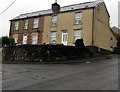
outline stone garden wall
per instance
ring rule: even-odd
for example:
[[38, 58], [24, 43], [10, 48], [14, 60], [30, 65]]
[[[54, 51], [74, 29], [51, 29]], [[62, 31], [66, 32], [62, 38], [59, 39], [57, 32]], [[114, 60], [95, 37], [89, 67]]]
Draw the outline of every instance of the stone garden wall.
[[[91, 47], [80, 48], [73, 46], [56, 45], [20, 45], [16, 46], [12, 46], [4, 47], [3, 50], [2, 56], [3, 60], [1, 61], [6, 62], [6, 61], [9, 62], [54, 62], [59, 61], [70, 60], [80, 58], [87, 57], [91, 56], [91, 49], [92, 51]], [[97, 50], [99, 49], [95, 47], [93, 48], [96, 54], [98, 54]], [[101, 49], [101, 50], [102, 51], [98, 53], [103, 53], [102, 54], [106, 52], [107, 51], [105, 51]]]
[[88, 53], [88, 49], [84, 49], [78, 48], [74, 46], [70, 46], [56, 45], [20, 45], [16, 46], [10, 46], [3, 48], [3, 52], [2, 56], [3, 58], [3, 62], [7, 61], [12, 62], [40, 62], [57, 61], [66, 60], [78, 58], [82, 56], [86, 53]]

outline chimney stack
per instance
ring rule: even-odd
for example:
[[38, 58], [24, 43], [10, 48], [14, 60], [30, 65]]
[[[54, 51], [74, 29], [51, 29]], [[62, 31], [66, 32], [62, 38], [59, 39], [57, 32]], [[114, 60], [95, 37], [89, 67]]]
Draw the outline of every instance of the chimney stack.
[[60, 6], [57, 2], [57, 0], [55, 0], [55, 2], [56, 3], [52, 4], [52, 9], [53, 13], [57, 13], [60, 12]]

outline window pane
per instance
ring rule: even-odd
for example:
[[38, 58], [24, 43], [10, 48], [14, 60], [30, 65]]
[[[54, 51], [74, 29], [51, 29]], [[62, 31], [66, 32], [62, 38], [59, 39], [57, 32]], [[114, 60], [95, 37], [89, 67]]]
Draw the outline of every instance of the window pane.
[[75, 13], [75, 24], [81, 24], [82, 22], [82, 13]]
[[57, 20], [57, 16], [52, 16], [52, 20], [55, 21]]
[[56, 36], [56, 32], [51, 32], [51, 36], [55, 36], [54, 37]]
[[75, 30], [74, 33], [75, 36], [80, 36], [80, 30]]
[[14, 35], [13, 38], [16, 44], [17, 42], [18, 44], [18, 35]]
[[38, 34], [32, 34], [32, 44], [37, 44], [38, 42]]
[[35, 20], [34, 18], [34, 23], [38, 23], [38, 18], [36, 18]]
[[58, 23], [54, 22], [53, 21], [52, 26], [57, 26], [57, 24]]
[[75, 13], [75, 17], [78, 18], [82, 18], [82, 13]]
[[57, 26], [57, 16], [52, 16], [52, 26]]
[[15, 22], [14, 30], [18, 30], [19, 22], [18, 20], [17, 22]]
[[37, 17], [35, 20], [34, 18], [33, 28], [38, 28], [39, 23], [39, 19]]
[[56, 32], [51, 32], [51, 43], [56, 43]]
[[81, 19], [76, 19], [75, 22], [75, 24], [81, 24], [82, 23]]
[[24, 29], [28, 29], [28, 20], [25, 20]]
[[63, 37], [63, 41], [67, 41], [67, 34], [64, 34]]
[[81, 39], [81, 30], [74, 30], [74, 43], [77, 39]]

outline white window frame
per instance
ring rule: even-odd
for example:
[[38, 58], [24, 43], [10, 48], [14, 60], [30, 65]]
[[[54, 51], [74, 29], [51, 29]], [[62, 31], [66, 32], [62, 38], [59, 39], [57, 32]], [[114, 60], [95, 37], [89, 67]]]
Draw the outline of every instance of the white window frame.
[[52, 16], [52, 24], [53, 28], [55, 26], [57, 26], [57, 20], [58, 16], [57, 15], [53, 15], [55, 16]]
[[58, 32], [54, 31], [51, 31], [50, 36], [50, 43], [56, 43], [56, 33]]
[[24, 23], [24, 29], [28, 29], [28, 20], [25, 20]]
[[75, 29], [74, 32], [74, 44], [77, 39], [81, 39], [81, 29]]
[[19, 21], [16, 21], [14, 26], [14, 30], [18, 30], [19, 26]]
[[76, 12], [75, 15], [75, 24], [82, 24], [82, 12]]
[[15, 43], [17, 44], [18, 42], [18, 35], [16, 34], [17, 35], [13, 35], [12, 38], [13, 38]]
[[33, 28], [38, 28], [39, 26], [39, 18], [35, 18], [33, 22]]
[[[32, 33], [32, 44], [38, 44], [38, 33], [34, 33], [33, 35]], [[37, 36], [36, 37], [36, 38], [33, 37]]]

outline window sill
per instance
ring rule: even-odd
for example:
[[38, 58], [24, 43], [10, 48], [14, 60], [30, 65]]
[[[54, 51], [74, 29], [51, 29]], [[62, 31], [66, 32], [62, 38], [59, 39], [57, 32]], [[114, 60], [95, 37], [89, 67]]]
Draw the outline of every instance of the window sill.
[[28, 29], [23, 29], [26, 31], [28, 31]]
[[56, 45], [58, 43], [52, 43], [50, 42], [51, 45]]
[[15, 31], [20, 31], [18, 30], [12, 30]]
[[34, 29], [39, 29], [39, 27], [37, 28], [31, 28]]
[[40, 32], [39, 28], [35, 28], [31, 30], [33, 31], [31, 32]]
[[76, 25], [82, 25], [82, 23], [78, 24], [73, 24]]
[[59, 26], [57, 26], [50, 26], [50, 28], [55, 28]]

